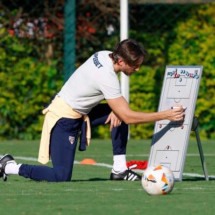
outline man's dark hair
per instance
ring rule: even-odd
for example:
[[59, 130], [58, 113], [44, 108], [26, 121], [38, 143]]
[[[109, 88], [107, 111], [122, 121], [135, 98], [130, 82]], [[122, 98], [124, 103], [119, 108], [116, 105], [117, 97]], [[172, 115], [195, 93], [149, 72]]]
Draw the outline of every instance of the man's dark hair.
[[117, 62], [119, 58], [122, 58], [128, 65], [133, 66], [140, 66], [146, 59], [148, 54], [147, 52], [142, 45], [141, 45], [136, 41], [132, 39], [126, 39], [117, 44], [110, 56], [113, 60], [115, 64]]

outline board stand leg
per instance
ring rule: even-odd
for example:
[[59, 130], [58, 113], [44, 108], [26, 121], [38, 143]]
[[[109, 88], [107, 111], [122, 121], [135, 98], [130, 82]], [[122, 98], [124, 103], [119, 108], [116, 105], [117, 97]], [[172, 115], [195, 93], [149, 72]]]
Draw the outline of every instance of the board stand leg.
[[201, 162], [203, 170], [205, 176], [205, 180], [208, 181], [209, 181], [208, 173], [205, 160], [203, 151], [201, 142], [198, 129], [198, 118], [196, 117], [193, 118], [192, 131], [196, 132], [195, 133], [195, 134], [197, 142], [199, 152], [201, 160]]

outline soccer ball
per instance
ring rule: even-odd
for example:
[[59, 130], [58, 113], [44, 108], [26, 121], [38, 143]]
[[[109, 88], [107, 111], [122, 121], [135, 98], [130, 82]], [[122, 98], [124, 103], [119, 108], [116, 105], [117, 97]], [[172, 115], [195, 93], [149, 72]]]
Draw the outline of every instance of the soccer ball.
[[158, 166], [151, 166], [147, 168], [144, 172], [142, 176], [142, 180], [141, 181], [143, 189], [149, 194], [152, 195], [163, 195], [167, 194], [171, 192], [174, 186], [174, 176], [172, 172], [169, 168], [166, 167], [161, 165], [156, 165]]

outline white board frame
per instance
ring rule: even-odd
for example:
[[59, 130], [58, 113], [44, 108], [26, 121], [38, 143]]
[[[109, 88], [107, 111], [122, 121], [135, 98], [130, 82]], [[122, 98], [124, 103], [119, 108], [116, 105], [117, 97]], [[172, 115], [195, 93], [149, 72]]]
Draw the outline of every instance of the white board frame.
[[154, 165], [161, 164], [170, 168], [174, 175], [176, 181], [181, 181], [185, 162], [186, 156], [194, 115], [197, 97], [201, 78], [203, 69], [202, 65], [192, 66], [166, 66], [162, 89], [160, 99], [158, 111], [160, 111], [176, 107], [181, 104], [185, 109], [185, 118], [183, 122], [171, 122], [167, 120], [157, 121], [155, 124], [148, 164], [148, 166]]

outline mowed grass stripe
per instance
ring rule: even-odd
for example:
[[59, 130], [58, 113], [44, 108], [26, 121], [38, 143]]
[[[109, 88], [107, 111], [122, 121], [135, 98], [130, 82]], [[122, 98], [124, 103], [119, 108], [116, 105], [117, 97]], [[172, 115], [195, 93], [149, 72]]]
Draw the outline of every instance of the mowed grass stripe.
[[[98, 214], [103, 215], [122, 215], [127, 214], [138, 215], [142, 214], [159, 215], [188, 215], [192, 214], [199, 215], [205, 214], [209, 215], [213, 215], [215, 210], [214, 198], [215, 188], [215, 180], [204, 181], [204, 177], [198, 177], [203, 175], [198, 149], [195, 140], [189, 143], [188, 154], [196, 156], [187, 156], [184, 173], [196, 174], [191, 176], [184, 175], [182, 182], [176, 182], [172, 194], [163, 196], [150, 196], [143, 191], [140, 182], [109, 181], [110, 167], [87, 165], [74, 165], [73, 178], [72, 182], [58, 183], [37, 182], [17, 176], [10, 176], [7, 182], [0, 181], [0, 214], [5, 215], [26, 215], [24, 214], [39, 215], [43, 214], [50, 215], [94, 215]], [[0, 141], [0, 154], [11, 153], [16, 159], [20, 158], [18, 161], [35, 164], [38, 164], [37, 157], [39, 141]], [[112, 151], [110, 141], [102, 140], [93, 140], [86, 152], [81, 152], [77, 151], [76, 157], [76, 161], [81, 161], [85, 158], [92, 158], [96, 160], [97, 164], [112, 164]], [[139, 140], [141, 141], [130, 140], [128, 146], [128, 160], [139, 159], [144, 155], [143, 159], [147, 159], [150, 148], [150, 140]], [[203, 146], [209, 175], [215, 175], [215, 160], [213, 156], [215, 153], [214, 141], [204, 141]], [[21, 157], [28, 158], [32, 158], [35, 160], [21, 160]]]
[[[37, 162], [37, 158], [30, 157], [16, 156], [14, 158], [21, 161], [32, 161]], [[194, 173], [183, 173], [183, 176], [194, 177], [205, 178], [205, 176], [200, 174]], [[111, 164], [101, 163], [95, 163], [97, 164], [92, 164], [93, 166], [104, 167], [110, 169], [112, 168], [112, 165]], [[81, 162], [82, 161], [74, 161], [74, 164], [79, 165], [77, 164], [82, 165]], [[215, 175], [208, 175], [209, 179], [215, 179]], [[138, 171], [139, 173], [143, 173], [143, 170], [135, 170]], [[206, 157], [209, 155], [205, 155]], [[194, 154], [191, 155], [194, 156]], [[0, 156], [2, 156], [1, 154]], [[197, 157], [197, 154], [196, 155]]]

